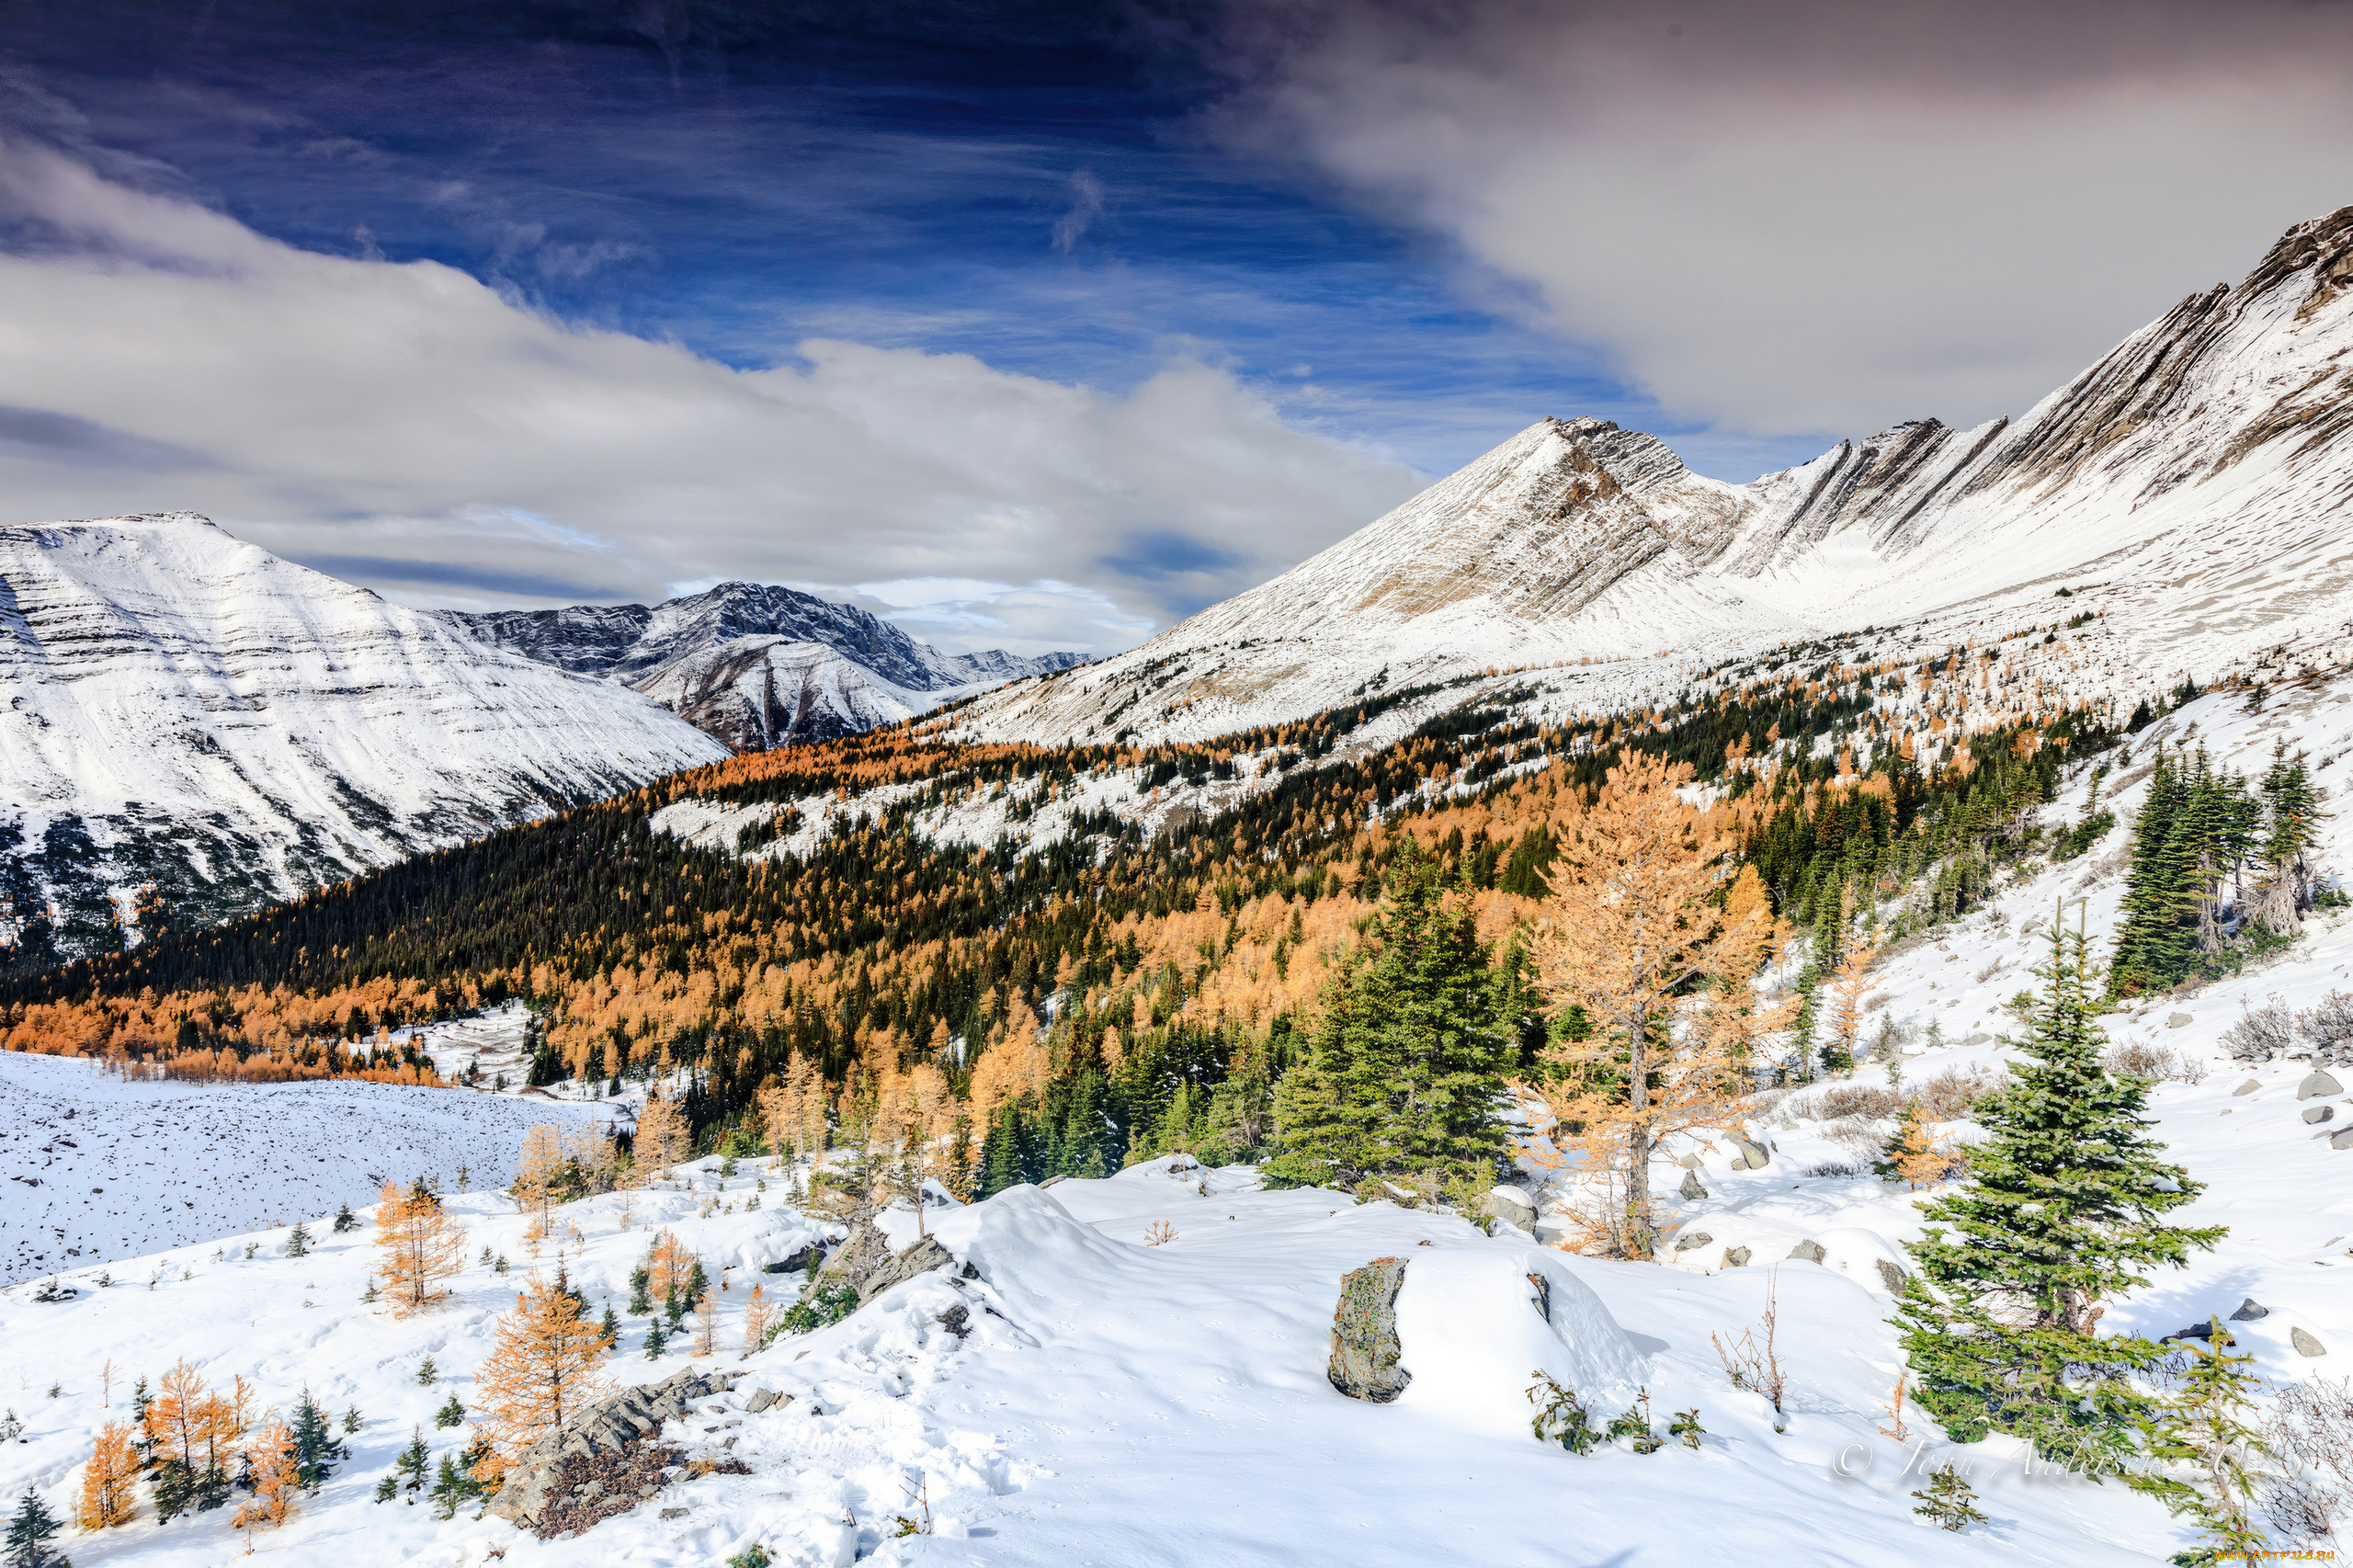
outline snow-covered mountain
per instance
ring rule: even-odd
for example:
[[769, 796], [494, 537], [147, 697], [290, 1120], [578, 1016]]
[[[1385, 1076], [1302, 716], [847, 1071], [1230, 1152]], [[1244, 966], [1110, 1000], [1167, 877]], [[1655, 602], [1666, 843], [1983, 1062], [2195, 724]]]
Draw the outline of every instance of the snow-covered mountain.
[[2244, 281], [2191, 296], [2022, 416], [1961, 432], [1927, 419], [1839, 445], [1811, 462], [1737, 486], [1692, 474], [1662, 441], [1597, 419], [1546, 419], [1298, 567], [1082, 673], [1013, 687], [970, 710], [969, 733], [993, 738], [1204, 737], [1323, 710], [1367, 686], [1441, 679], [1492, 665], [1596, 665], [1569, 677], [1609, 687], [1612, 704], [1677, 687], [1697, 661], [1797, 638], [1895, 623], [1955, 641], [2006, 626], [2065, 587], [2097, 612], [2101, 651], [2151, 689], [2262, 649], [2312, 647], [2339, 638], [2353, 608], [2343, 535], [2353, 460], [2353, 207], [2292, 228]]
[[738, 751], [831, 738], [896, 722], [1005, 681], [1067, 668], [1084, 660], [1074, 652], [1026, 656], [997, 650], [949, 656], [868, 612], [783, 586], [733, 582], [654, 606], [582, 606], [545, 611], [439, 612], [445, 621], [485, 641], [571, 671], [602, 676], [633, 687]]
[[719, 744], [637, 692], [482, 643], [447, 624], [242, 542], [202, 517], [184, 513], [0, 528], [0, 961], [29, 963], [119, 941], [118, 923], [136, 923], [141, 889], [150, 885], [167, 917], [182, 923], [217, 918], [425, 849], [725, 756]]

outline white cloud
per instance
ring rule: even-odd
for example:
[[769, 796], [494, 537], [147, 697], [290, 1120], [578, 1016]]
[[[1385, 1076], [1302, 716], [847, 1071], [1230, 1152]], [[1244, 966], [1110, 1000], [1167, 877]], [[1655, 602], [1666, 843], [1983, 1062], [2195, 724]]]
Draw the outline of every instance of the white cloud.
[[2026, 407], [2180, 297], [2244, 274], [2285, 227], [2347, 200], [2344, 172], [2353, 162], [2353, 13], [2341, 6], [2132, 0], [2100, 6], [1999, 0], [1971, 6], [1688, 1], [1674, 7], [1399, 4], [1290, 10], [1236, 45], [1251, 76], [1211, 128], [1228, 142], [1303, 163], [1359, 201], [1446, 235], [1469, 263], [1464, 280], [1494, 309], [1520, 309], [1569, 338], [1602, 347], [1672, 412], [1736, 433], [1863, 432], [1924, 415], [1963, 425]]
[[1030, 644], [1103, 651], [1269, 574], [1393, 506], [1417, 482], [1399, 464], [1283, 424], [1267, 403], [1225, 370], [1181, 357], [1123, 396], [1007, 373], [972, 358], [812, 338], [787, 365], [739, 371], [672, 345], [553, 323], [449, 267], [324, 256], [288, 247], [188, 201], [128, 188], [44, 146], [0, 143], [0, 218], [34, 241], [0, 258], [0, 403], [26, 412], [12, 428], [74, 431], [72, 441], [0, 440], [0, 474], [16, 520], [193, 507], [255, 540], [421, 604], [650, 597], [667, 585], [731, 579], [847, 585], [967, 578], [988, 592], [938, 597]]

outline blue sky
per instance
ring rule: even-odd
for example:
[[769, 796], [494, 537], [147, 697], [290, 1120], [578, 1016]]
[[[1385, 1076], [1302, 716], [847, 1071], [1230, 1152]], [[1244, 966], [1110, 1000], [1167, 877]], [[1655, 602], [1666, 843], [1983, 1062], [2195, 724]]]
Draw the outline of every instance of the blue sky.
[[[886, 609], [949, 646], [1117, 646], [1284, 567], [1544, 415], [1594, 414], [1663, 435], [1700, 472], [1740, 482], [1903, 418], [2016, 413], [2180, 293], [2245, 269], [2277, 226], [2326, 207], [2347, 146], [2307, 8], [2242, 7], [2243, 57], [2216, 60], [2212, 9], [2128, 5], [2180, 39], [2150, 56], [2097, 30], [2036, 35], [2069, 6], [1978, 12], [2003, 48], [1961, 58], [1915, 8], [1802, 6], [1765, 34], [1738, 6], [949, 5], [89, 3], [19, 8], [0, 57], [0, 323], [59, 337], [0, 381], [0, 479], [47, 516], [192, 506], [278, 550], [419, 605], [645, 598], [732, 575], [792, 582]], [[2305, 152], [2234, 178], [2192, 236], [2171, 201], [2186, 154], [2143, 121], [2170, 123], [2222, 164], [2291, 132]]]

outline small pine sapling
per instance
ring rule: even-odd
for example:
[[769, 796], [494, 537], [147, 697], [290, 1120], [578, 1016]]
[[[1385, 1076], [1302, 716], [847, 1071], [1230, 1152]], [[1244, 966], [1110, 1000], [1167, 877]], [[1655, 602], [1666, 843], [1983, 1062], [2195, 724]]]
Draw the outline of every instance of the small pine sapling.
[[355, 1434], [360, 1429], [362, 1418], [355, 1403], [347, 1408], [343, 1420], [342, 1430], [347, 1434]]
[[1931, 1519], [1946, 1530], [1959, 1532], [1967, 1525], [1985, 1522], [1989, 1517], [1973, 1506], [1977, 1495], [1955, 1468], [1949, 1464], [1929, 1475], [1927, 1489], [1910, 1494], [1922, 1502], [1913, 1512]]
[[337, 1212], [332, 1223], [332, 1231], [336, 1233], [343, 1233], [357, 1228], [358, 1221], [347, 1202], [340, 1205]]
[[1613, 1443], [1621, 1441], [1631, 1451], [1646, 1455], [1656, 1451], [1665, 1446], [1665, 1439], [1656, 1434], [1651, 1424], [1647, 1387], [1639, 1390], [1637, 1403], [1608, 1421], [1604, 1437]]
[[1705, 1429], [1700, 1424], [1699, 1408], [1695, 1407], [1677, 1413], [1668, 1429], [1669, 1436], [1677, 1438], [1688, 1449], [1697, 1449], [1701, 1447], [1701, 1439], [1706, 1434]]
[[298, 1221], [290, 1233], [286, 1256], [290, 1258], [299, 1258], [307, 1256], [311, 1249], [311, 1237], [304, 1223]]
[[629, 1313], [633, 1316], [645, 1316], [653, 1311], [650, 1294], [650, 1271], [646, 1267], [641, 1266], [632, 1270], [630, 1276], [631, 1294], [628, 1305]]
[[433, 1500], [435, 1517], [446, 1521], [453, 1518], [459, 1506], [473, 1494], [472, 1487], [459, 1471], [451, 1456], [445, 1455], [441, 1458], [435, 1483], [429, 1494]]
[[726, 1560], [724, 1568], [772, 1568], [774, 1560], [760, 1543], [753, 1543]]
[[1526, 1398], [1539, 1408], [1530, 1426], [1539, 1441], [1558, 1443], [1573, 1454], [1588, 1455], [1603, 1437], [1591, 1426], [1589, 1412], [1572, 1389], [1563, 1388], [1552, 1378], [1540, 1370], [1532, 1374], [1538, 1381], [1526, 1391]]
[[419, 1368], [414, 1379], [419, 1386], [430, 1386], [438, 1381], [438, 1368], [433, 1357], [427, 1356]]
[[436, 1424], [438, 1428], [455, 1428], [462, 1424], [466, 1415], [466, 1410], [453, 1392], [445, 1403], [436, 1413]]
[[601, 1332], [609, 1345], [618, 1347], [620, 1336], [620, 1322], [615, 1311], [608, 1300], [600, 1324]]
[[399, 1483], [397, 1473], [387, 1473], [378, 1482], [374, 1494], [374, 1501], [381, 1504], [393, 1500], [398, 1493]]
[[650, 1321], [643, 1342], [643, 1354], [648, 1360], [658, 1359], [666, 1353], [666, 1337], [661, 1318], [657, 1317]]

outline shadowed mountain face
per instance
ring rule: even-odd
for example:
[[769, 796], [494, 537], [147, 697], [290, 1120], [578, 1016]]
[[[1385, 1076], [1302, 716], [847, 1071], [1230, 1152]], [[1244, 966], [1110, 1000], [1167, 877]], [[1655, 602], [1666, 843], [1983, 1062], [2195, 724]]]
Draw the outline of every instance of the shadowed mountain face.
[[2353, 471], [2353, 207], [2292, 228], [2244, 281], [2191, 296], [2023, 415], [1962, 431], [1927, 418], [1838, 445], [1813, 461], [1736, 486], [1691, 473], [1662, 441], [1595, 418], [1545, 419], [1300, 566], [1072, 677], [993, 695], [969, 710], [964, 732], [984, 739], [1203, 738], [1315, 713], [1379, 685], [1452, 679], [1487, 667], [1558, 666], [1554, 680], [1633, 703], [1673, 693], [1698, 660], [1878, 625], [1966, 642], [2049, 613], [2055, 595], [2097, 591], [2101, 628], [2149, 691], [2262, 651], [2320, 646], [2353, 611], [2353, 560], [2342, 551], [2342, 508]]
[[438, 612], [443, 619], [483, 641], [568, 671], [607, 678], [642, 691], [737, 751], [831, 738], [898, 721], [993, 685], [1070, 667], [1084, 659], [1067, 652], [1029, 657], [998, 651], [947, 655], [869, 612], [783, 586], [730, 583], [654, 606], [583, 606], [541, 611]]

